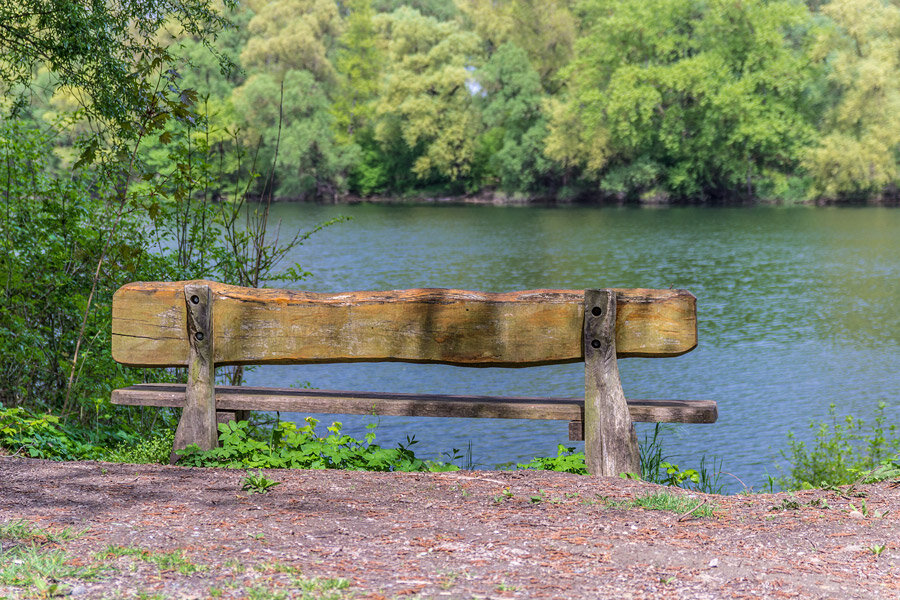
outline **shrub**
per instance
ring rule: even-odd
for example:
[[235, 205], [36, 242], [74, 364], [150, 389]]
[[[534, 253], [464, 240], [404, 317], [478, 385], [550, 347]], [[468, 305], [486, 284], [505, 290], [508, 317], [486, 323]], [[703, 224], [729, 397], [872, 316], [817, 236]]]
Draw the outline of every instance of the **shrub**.
[[368, 425], [369, 431], [363, 441], [341, 433], [342, 425], [337, 421], [327, 428], [331, 434], [320, 438], [316, 432], [317, 419], [307, 416], [306, 425], [298, 428], [295, 423], [279, 421], [270, 429], [255, 427], [246, 421], [219, 424], [219, 447], [204, 452], [194, 444], [179, 452], [181, 464], [191, 466], [215, 466], [233, 468], [292, 468], [388, 471], [420, 471], [457, 470], [454, 465], [424, 461], [416, 457], [410, 447], [417, 442], [409, 437], [406, 444], [390, 449], [374, 444], [376, 423]]
[[72, 435], [63, 429], [57, 416], [47, 414], [36, 416], [21, 408], [0, 408], [0, 446], [14, 453], [21, 453], [30, 457], [57, 460], [97, 459], [102, 457], [103, 449], [89, 442]]
[[841, 419], [837, 417], [835, 403], [830, 404], [827, 421], [812, 421], [808, 427], [815, 433], [811, 444], [796, 439], [794, 432], [789, 432], [789, 450], [781, 455], [790, 462], [790, 475], [776, 479], [783, 489], [799, 489], [831, 485], [841, 485], [853, 483], [863, 477], [868, 471], [900, 461], [900, 443], [896, 423], [886, 427], [885, 402], [880, 402], [875, 411], [873, 424], [869, 426], [861, 419], [848, 415]]
[[174, 441], [174, 429], [163, 429], [154, 433], [148, 438], [142, 439], [134, 444], [119, 444], [107, 453], [103, 459], [112, 462], [147, 464], [168, 464]]
[[575, 448], [559, 444], [558, 447], [558, 452], [556, 457], [535, 457], [528, 463], [521, 463], [516, 466], [521, 469], [528, 469], [547, 470], [587, 475], [587, 471], [585, 463], [585, 456], [583, 452], [575, 453]]

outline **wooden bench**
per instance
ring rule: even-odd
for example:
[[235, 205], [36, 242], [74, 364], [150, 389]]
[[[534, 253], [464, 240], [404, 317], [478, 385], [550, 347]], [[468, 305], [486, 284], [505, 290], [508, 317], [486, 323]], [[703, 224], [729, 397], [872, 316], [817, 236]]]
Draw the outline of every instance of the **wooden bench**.
[[[456, 290], [428, 289], [330, 294], [236, 287], [209, 281], [131, 283], [120, 288], [113, 297], [112, 350], [116, 361], [136, 367], [188, 367], [187, 384], [145, 384], [112, 391], [112, 403], [122, 405], [183, 407], [173, 451], [195, 443], [205, 450], [217, 446], [217, 419], [232, 417], [236, 411], [261, 410], [282, 412], [569, 420], [570, 439], [584, 439], [587, 467], [592, 474], [640, 473], [639, 449], [632, 421], [711, 423], [718, 418], [714, 400], [626, 400], [619, 379], [617, 357], [664, 357], [681, 355], [696, 347], [696, 299], [685, 290], [616, 289], [590, 290], [538, 290], [496, 294]], [[585, 362], [585, 394], [583, 398], [473, 396], [214, 386], [214, 366], [233, 365], [333, 363], [363, 361], [397, 361], [479, 367], [522, 367], [562, 363]]]

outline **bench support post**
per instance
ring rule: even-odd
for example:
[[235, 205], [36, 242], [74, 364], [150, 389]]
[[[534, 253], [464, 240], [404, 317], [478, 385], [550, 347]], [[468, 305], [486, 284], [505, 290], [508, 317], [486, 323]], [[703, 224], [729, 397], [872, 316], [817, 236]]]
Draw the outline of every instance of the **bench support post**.
[[587, 471], [593, 475], [616, 476], [622, 473], [640, 473], [640, 456], [637, 438], [621, 384], [617, 364], [615, 338], [616, 310], [616, 291], [606, 290], [585, 290], [584, 321], [585, 394], [584, 434]]
[[196, 443], [202, 450], [208, 450], [217, 446], [217, 424], [214, 385], [215, 379], [213, 337], [213, 324], [212, 295], [209, 285], [188, 284], [184, 288], [184, 294], [187, 310], [187, 328], [189, 347], [188, 377], [186, 389], [186, 402], [175, 435], [173, 450], [170, 457], [170, 463], [174, 465], [178, 458], [175, 451]]

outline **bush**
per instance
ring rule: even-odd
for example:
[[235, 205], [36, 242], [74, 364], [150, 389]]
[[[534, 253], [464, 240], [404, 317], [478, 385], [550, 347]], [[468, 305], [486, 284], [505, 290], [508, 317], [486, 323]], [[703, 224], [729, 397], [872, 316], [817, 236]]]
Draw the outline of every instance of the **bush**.
[[798, 489], [854, 483], [876, 468], [900, 462], [900, 438], [895, 424], [886, 427], [885, 402], [880, 402], [875, 411], [873, 424], [869, 426], [862, 420], [849, 415], [840, 420], [837, 416], [835, 403], [830, 404], [827, 421], [812, 421], [809, 426], [814, 432], [814, 438], [809, 447], [805, 442], [797, 440], [793, 431], [789, 432], [789, 450], [781, 455], [790, 462], [790, 475], [776, 480], [783, 489]]
[[168, 464], [173, 446], [175, 432], [171, 429], [162, 429], [152, 434], [149, 438], [140, 440], [135, 444], [119, 444], [105, 455], [104, 460], [111, 462], [146, 464]]
[[14, 453], [20, 453], [29, 457], [56, 460], [92, 460], [102, 458], [104, 449], [72, 431], [67, 431], [56, 416], [50, 414], [34, 415], [21, 408], [0, 408], [0, 446]]
[[558, 452], [556, 457], [535, 457], [528, 463], [521, 463], [516, 466], [521, 469], [529, 469], [546, 470], [563, 472], [586, 475], [587, 471], [585, 463], [585, 456], [583, 452], [575, 453], [575, 448], [559, 444], [558, 447]]
[[179, 464], [190, 466], [213, 466], [232, 468], [291, 468], [387, 471], [434, 471], [457, 470], [455, 466], [418, 459], [409, 447], [417, 442], [413, 439], [407, 439], [407, 444], [391, 449], [382, 448], [374, 443], [376, 425], [371, 423], [365, 440], [358, 440], [348, 435], [341, 435], [342, 423], [336, 422], [327, 428], [331, 435], [319, 437], [316, 432], [317, 418], [307, 417], [305, 426], [298, 428], [295, 423], [278, 421], [271, 429], [256, 427], [245, 421], [219, 424], [219, 447], [203, 452], [195, 444], [177, 452], [181, 457]]
[[[106, 197], [109, 188], [95, 174], [79, 168], [61, 174], [51, 148], [56, 129], [22, 120], [0, 121], [0, 150], [4, 158], [0, 173], [0, 268], [3, 284], [0, 289], [0, 403], [38, 411], [51, 410], [58, 413], [64, 406], [71, 376], [70, 410], [79, 408], [74, 400], [107, 395], [111, 388], [138, 381], [138, 371], [123, 368], [112, 360], [110, 349], [111, 298], [114, 291], [126, 281], [154, 278], [162, 262], [145, 252], [144, 227], [131, 209], [116, 209]], [[73, 357], [79, 340], [78, 364], [73, 373]]]

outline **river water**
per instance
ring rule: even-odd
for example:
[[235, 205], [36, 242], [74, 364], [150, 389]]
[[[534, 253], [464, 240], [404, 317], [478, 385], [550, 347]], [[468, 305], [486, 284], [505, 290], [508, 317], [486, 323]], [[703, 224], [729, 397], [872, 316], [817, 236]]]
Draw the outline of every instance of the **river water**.
[[[722, 458], [727, 490], [739, 491], [743, 484], [759, 489], [770, 475], [778, 476], [789, 430], [805, 441], [812, 438], [809, 421], [825, 419], [831, 402], [840, 414], [869, 418], [880, 401], [887, 403], [890, 422], [900, 423], [900, 210], [873, 208], [637, 208], [283, 204], [274, 206], [273, 217], [281, 222], [282, 236], [342, 214], [351, 220], [320, 231], [290, 257], [314, 274], [297, 287], [322, 292], [440, 287], [496, 292], [540, 288], [685, 287], [698, 297], [699, 347], [678, 358], [619, 360], [625, 396], [637, 398], [710, 399], [718, 401], [719, 421], [713, 425], [673, 425], [663, 434], [666, 453], [683, 468], [696, 468], [702, 456]], [[406, 392], [570, 396], [583, 395], [582, 364], [515, 369], [471, 369], [447, 366], [388, 363], [259, 367], [248, 375], [247, 384]], [[555, 455], [558, 443], [580, 448], [580, 443], [568, 442], [566, 422], [384, 417], [378, 420], [377, 443], [390, 447], [415, 435], [417, 456], [436, 459], [455, 448], [470, 451], [477, 469], [525, 461], [536, 455]], [[371, 417], [316, 415], [327, 423], [340, 419], [346, 431], [361, 438]], [[648, 433], [648, 426], [639, 425], [639, 439]], [[284, 419], [302, 420], [303, 415], [281, 415]]]

